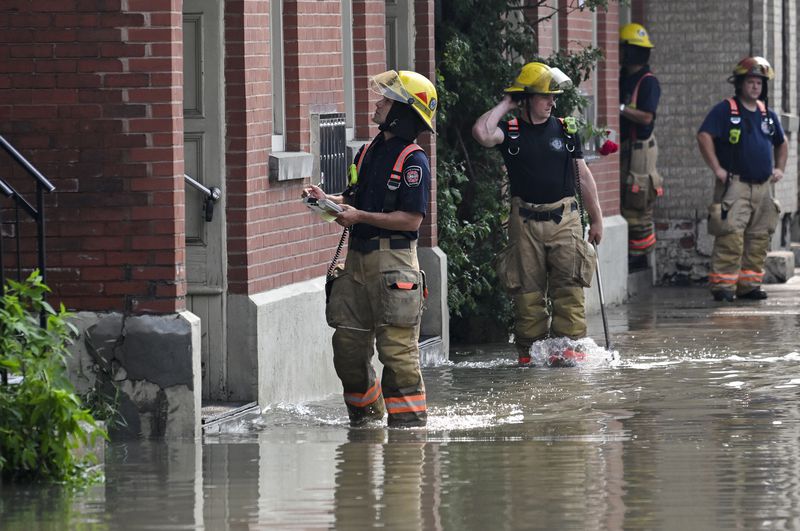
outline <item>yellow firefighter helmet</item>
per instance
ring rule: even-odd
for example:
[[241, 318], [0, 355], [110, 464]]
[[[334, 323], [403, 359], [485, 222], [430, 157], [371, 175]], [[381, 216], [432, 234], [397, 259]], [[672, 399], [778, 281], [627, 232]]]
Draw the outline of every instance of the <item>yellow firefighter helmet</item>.
[[620, 43], [646, 48], [654, 48], [647, 31], [641, 24], [635, 23], [628, 23], [620, 29]]
[[412, 71], [397, 71], [391, 70], [374, 76], [370, 81], [370, 87], [372, 91], [393, 100], [409, 105], [422, 120], [431, 132], [435, 132], [432, 121], [435, 115], [438, 105], [437, 92], [432, 82], [424, 76]]
[[554, 67], [550, 67], [543, 63], [537, 62], [531, 62], [524, 65], [519, 74], [512, 85], [504, 90], [508, 93], [549, 94], [559, 94], [563, 93], [565, 88], [569, 87], [572, 83], [569, 77], [559, 69]]

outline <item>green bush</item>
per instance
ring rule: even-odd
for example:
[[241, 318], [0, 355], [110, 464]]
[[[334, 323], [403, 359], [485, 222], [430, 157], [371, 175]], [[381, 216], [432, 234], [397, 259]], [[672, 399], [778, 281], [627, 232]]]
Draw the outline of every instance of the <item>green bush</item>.
[[90, 470], [96, 459], [91, 453], [79, 458], [77, 449], [83, 445], [94, 445], [98, 437], [107, 439], [107, 434], [96, 422], [88, 410], [84, 409], [67, 377], [66, 363], [67, 349], [78, 332], [66, 319], [70, 315], [62, 305], [57, 312], [43, 298], [49, 290], [38, 271], [34, 271], [24, 282], [7, 281], [0, 303], [0, 370], [5, 370], [14, 381], [6, 385], [0, 384], [0, 475], [4, 479], [20, 480], [43, 479], [68, 482], [79, 482], [91, 477]]
[[[560, 53], [544, 58], [539, 55], [536, 46], [536, 25], [554, 14], [539, 2], [509, 2], [505, 0], [441, 0], [436, 26], [437, 82], [440, 104], [437, 120], [437, 217], [439, 244], [448, 257], [448, 298], [451, 340], [456, 343], [478, 343], [504, 341], [508, 339], [513, 319], [513, 307], [500, 287], [490, 261], [507, 243], [505, 228], [510, 208], [507, 181], [501, 156], [497, 150], [483, 148], [471, 137], [471, 128], [477, 118], [500, 101], [505, 87], [509, 86], [525, 62], [538, 60], [561, 68], [576, 85], [557, 99], [557, 116], [565, 116], [583, 109], [587, 103], [576, 87], [588, 77], [601, 55], [599, 50], [591, 47], [568, 53]], [[583, 8], [593, 10], [607, 8], [607, 0], [585, 0]], [[521, 12], [537, 6], [540, 13], [537, 20], [525, 20]], [[582, 133], [597, 131], [579, 118]]]

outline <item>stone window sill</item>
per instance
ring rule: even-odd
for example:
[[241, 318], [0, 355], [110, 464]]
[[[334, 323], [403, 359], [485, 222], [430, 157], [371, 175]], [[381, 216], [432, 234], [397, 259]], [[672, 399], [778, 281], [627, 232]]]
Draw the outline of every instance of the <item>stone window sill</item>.
[[281, 182], [293, 180], [303, 179], [312, 175], [314, 158], [312, 154], [305, 152], [272, 152], [269, 157], [269, 176], [270, 180]]

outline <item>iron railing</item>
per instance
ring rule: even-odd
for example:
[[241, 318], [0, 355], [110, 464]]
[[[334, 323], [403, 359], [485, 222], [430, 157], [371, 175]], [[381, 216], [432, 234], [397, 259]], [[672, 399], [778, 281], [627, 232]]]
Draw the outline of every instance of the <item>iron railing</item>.
[[[0, 194], [13, 201], [14, 215], [12, 237], [16, 240], [15, 251], [16, 258], [15, 263], [17, 280], [22, 281], [23, 262], [21, 244], [22, 237], [21, 233], [22, 221], [20, 217], [20, 211], [26, 214], [36, 223], [37, 257], [37, 266], [42, 278], [42, 282], [46, 283], [47, 274], [46, 267], [44, 193], [55, 191], [55, 186], [45, 177], [0, 134], [0, 145], [18, 165], [22, 167], [29, 176], [33, 177], [36, 183], [36, 206], [31, 205], [19, 192], [0, 175]], [[6, 251], [4, 243], [6, 235], [3, 229], [5, 221], [3, 217], [5, 211], [0, 207], [0, 284], [4, 291], [6, 282], [6, 267], [5, 263]], [[0, 371], [0, 381], [6, 386], [9, 380], [5, 371]], [[45, 315], [40, 315], [40, 324], [45, 327]]]

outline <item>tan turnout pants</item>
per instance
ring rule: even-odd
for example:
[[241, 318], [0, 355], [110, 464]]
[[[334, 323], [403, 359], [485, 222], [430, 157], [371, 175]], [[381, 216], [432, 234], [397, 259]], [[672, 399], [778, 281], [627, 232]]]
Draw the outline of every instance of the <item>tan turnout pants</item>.
[[[526, 354], [534, 341], [548, 337], [583, 338], [586, 334], [584, 287], [590, 287], [596, 265], [593, 247], [584, 240], [579, 211], [575, 197], [567, 197], [555, 203], [535, 204], [523, 202], [520, 198], [514, 196], [509, 224], [509, 239], [508, 260], [501, 281], [512, 295], [515, 308], [515, 342], [520, 354]], [[563, 208], [559, 220], [535, 220], [534, 216], [540, 217]]]
[[762, 283], [766, 258], [772, 234], [777, 226], [779, 220], [780, 206], [772, 195], [770, 182], [754, 183], [742, 182], [738, 175], [733, 175], [726, 186], [715, 177], [714, 202], [709, 209], [709, 233], [715, 237], [713, 248], [709, 281], [711, 292], [727, 291], [742, 295], [760, 287]]
[[629, 256], [642, 256], [652, 252], [656, 243], [653, 216], [654, 205], [657, 198], [663, 194], [663, 181], [657, 170], [658, 146], [654, 134], [647, 139], [634, 142], [624, 141], [621, 147], [621, 184], [622, 214], [628, 223], [629, 241]]
[[[381, 418], [385, 407], [390, 425], [423, 425], [427, 419], [425, 391], [420, 368], [418, 337], [423, 305], [424, 276], [419, 267], [415, 241], [410, 249], [389, 249], [388, 238], [382, 238], [381, 249], [366, 253], [350, 250], [347, 255], [344, 269], [340, 271], [333, 283], [326, 313], [328, 324], [336, 329], [333, 336], [334, 364], [338, 376], [342, 382], [351, 422], [358, 422], [365, 416]], [[383, 369], [381, 381], [377, 381], [371, 361], [376, 346]]]

